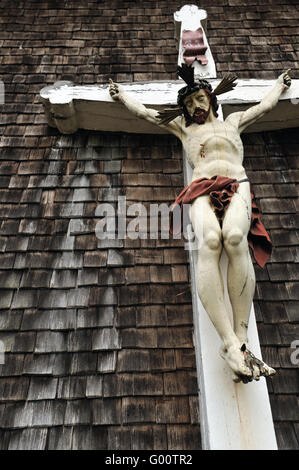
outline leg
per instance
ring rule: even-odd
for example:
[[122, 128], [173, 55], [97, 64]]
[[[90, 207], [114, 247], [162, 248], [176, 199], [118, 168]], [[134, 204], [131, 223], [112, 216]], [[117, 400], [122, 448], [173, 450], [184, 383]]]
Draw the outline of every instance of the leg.
[[251, 200], [249, 183], [241, 183], [237, 192], [233, 197], [224, 217], [223, 228], [224, 246], [229, 259], [228, 272], [228, 290], [234, 316], [234, 326], [235, 332], [241, 343], [248, 343], [247, 332], [248, 323], [255, 287], [255, 275], [248, 247], [247, 236], [250, 226], [251, 218]]
[[249, 351], [248, 346], [247, 330], [249, 318], [255, 287], [255, 274], [249, 252], [247, 236], [250, 227], [251, 207], [251, 199], [249, 183], [241, 183], [237, 192], [233, 197], [224, 217], [223, 228], [224, 246], [229, 259], [228, 272], [228, 290], [234, 316], [234, 329], [239, 341], [245, 357], [245, 361], [252, 370], [254, 379], [258, 380], [261, 374], [267, 376], [275, 373], [275, 371], [259, 360]]
[[251, 378], [252, 372], [250, 368], [246, 366], [243, 355], [240, 348], [240, 342], [234, 331], [226, 310], [223, 292], [223, 283], [219, 265], [219, 261], [222, 250], [222, 239], [220, 226], [217, 218], [211, 206], [208, 196], [202, 196], [193, 203], [191, 210], [191, 218], [194, 231], [198, 239], [202, 237], [203, 241], [198, 251], [198, 261], [197, 265], [198, 283], [198, 292], [201, 300], [205, 308], [223, 343], [223, 349], [227, 351], [225, 359], [234, 372], [247, 378]]

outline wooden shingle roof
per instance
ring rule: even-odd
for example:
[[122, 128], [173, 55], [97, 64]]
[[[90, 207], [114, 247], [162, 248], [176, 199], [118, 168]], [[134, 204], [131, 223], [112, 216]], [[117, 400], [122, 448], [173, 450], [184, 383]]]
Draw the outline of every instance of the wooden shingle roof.
[[[125, 195], [129, 203], [171, 202], [183, 186], [181, 147], [173, 136], [105, 134], [81, 131], [67, 137], [48, 127], [38, 95], [40, 89], [59, 80], [71, 80], [78, 84], [106, 83], [109, 77], [116, 81], [161, 80], [176, 79], [177, 52], [174, 38], [173, 13], [183, 5], [176, 1], [110, 1], [24, 1], [17, 7], [7, 0], [0, 0], [0, 76], [5, 86], [5, 104], [0, 106], [0, 212], [1, 220], [0, 247], [0, 339], [6, 345], [5, 364], [0, 365], [0, 449], [200, 449], [200, 436], [195, 361], [192, 337], [192, 313], [187, 254], [180, 240], [112, 240], [99, 242], [95, 236], [96, 208], [102, 202], [116, 203], [119, 195]], [[299, 446], [298, 365], [291, 362], [291, 343], [299, 338], [298, 293], [298, 201], [297, 197], [299, 136], [297, 129], [244, 135], [245, 167], [274, 244], [273, 256], [263, 271], [256, 267], [257, 281], [255, 308], [264, 359], [279, 371], [268, 383], [279, 448], [294, 449]], [[298, 78], [298, 4], [288, 0], [246, 2], [235, 0], [203, 0], [199, 6], [208, 10], [209, 39], [219, 74], [232, 70], [242, 78], [274, 78], [285, 69], [292, 68], [291, 76]]]

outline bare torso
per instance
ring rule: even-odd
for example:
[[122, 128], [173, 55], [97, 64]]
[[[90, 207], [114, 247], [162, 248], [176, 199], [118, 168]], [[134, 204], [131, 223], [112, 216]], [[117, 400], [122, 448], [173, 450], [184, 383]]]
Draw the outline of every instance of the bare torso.
[[228, 120], [224, 122], [215, 119], [214, 121], [200, 125], [195, 123], [185, 129], [181, 139], [189, 162], [193, 170], [193, 180], [203, 177], [209, 178], [216, 175], [227, 176], [232, 178], [241, 179], [246, 178], [246, 173], [243, 164], [243, 145], [237, 128], [232, 125]]

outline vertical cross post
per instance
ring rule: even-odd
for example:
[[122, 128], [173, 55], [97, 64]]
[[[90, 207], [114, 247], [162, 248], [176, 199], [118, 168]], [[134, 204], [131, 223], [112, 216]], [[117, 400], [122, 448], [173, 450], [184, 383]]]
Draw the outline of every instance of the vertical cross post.
[[[196, 266], [197, 260], [197, 251], [192, 249], [190, 244], [189, 256], [191, 276], [194, 324], [194, 339], [198, 376], [200, 411], [203, 449], [210, 450], [276, 450], [277, 446], [269, 398], [265, 378], [246, 384], [233, 382], [230, 369], [224, 360], [220, 357], [219, 352], [221, 341], [210, 319], [201, 302], [197, 292], [198, 279]], [[187, 5], [175, 14], [175, 21], [181, 20], [179, 43], [179, 64], [184, 61], [183, 35], [186, 30], [198, 31], [201, 26], [201, 21], [206, 19], [206, 13], [193, 5]], [[253, 305], [252, 304], [248, 332], [248, 337], [251, 350], [257, 357], [261, 357], [261, 353]], [[213, 58], [209, 56], [208, 64], [204, 65], [197, 60], [194, 61], [195, 76], [214, 78], [216, 74]], [[224, 309], [231, 313], [231, 322], [233, 317], [227, 287], [227, 274], [228, 260], [226, 255], [223, 251], [220, 262], [220, 267], [224, 283], [225, 297]], [[184, 154], [184, 171], [185, 185], [191, 184], [192, 170]], [[204, 41], [210, 54], [207, 39], [204, 31]], [[222, 110], [218, 109], [219, 118], [223, 119]]]

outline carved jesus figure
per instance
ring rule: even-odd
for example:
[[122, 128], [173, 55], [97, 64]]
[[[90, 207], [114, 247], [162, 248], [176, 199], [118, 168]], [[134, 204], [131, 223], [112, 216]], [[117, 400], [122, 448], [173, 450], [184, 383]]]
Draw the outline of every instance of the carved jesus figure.
[[[110, 81], [110, 93], [113, 99], [121, 102], [134, 114], [166, 129], [180, 139], [193, 172], [192, 182], [213, 181], [219, 176], [221, 181], [229, 178], [238, 183], [222, 218], [218, 217], [208, 193], [194, 199], [191, 208], [191, 220], [195, 234], [203, 230], [203, 242], [198, 252], [198, 294], [222, 341], [221, 354], [233, 372], [233, 380], [247, 382], [274, 374], [275, 370], [254, 356], [249, 350], [247, 332], [249, 316], [255, 288], [255, 274], [248, 247], [247, 235], [250, 229], [252, 204], [250, 186], [243, 164], [243, 147], [240, 135], [245, 129], [273, 108], [277, 103], [282, 93], [290, 86], [291, 82], [288, 71], [280, 75], [275, 85], [259, 104], [253, 106], [245, 111], [232, 113], [223, 121], [217, 119], [217, 93], [205, 79], [195, 82], [191, 67], [181, 66], [178, 72], [188, 85], [179, 91], [178, 102], [179, 107], [166, 113], [147, 108], [142, 104], [126, 94], [121, 86]], [[219, 266], [220, 256], [224, 248], [228, 258], [228, 291], [234, 317], [233, 326], [225, 307], [223, 282]], [[203, 228], [199, 226], [200, 214], [204, 214]], [[225, 88], [219, 94], [233, 88], [235, 84]], [[226, 81], [233, 83], [236, 77]]]

